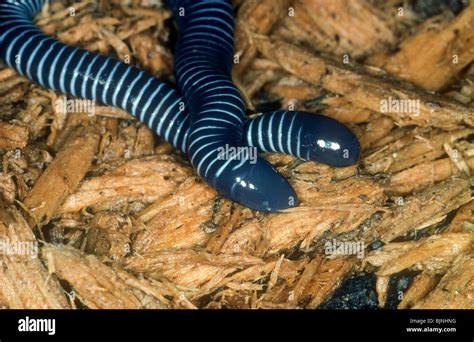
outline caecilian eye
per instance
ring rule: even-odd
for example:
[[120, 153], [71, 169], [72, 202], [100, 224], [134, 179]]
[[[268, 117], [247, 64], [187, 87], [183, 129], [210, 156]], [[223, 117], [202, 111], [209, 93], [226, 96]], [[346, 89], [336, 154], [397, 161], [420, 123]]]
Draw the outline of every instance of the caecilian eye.
[[340, 145], [336, 142], [327, 141], [319, 139], [317, 141], [317, 145], [321, 147], [322, 148], [334, 150], [338, 150], [340, 149]]

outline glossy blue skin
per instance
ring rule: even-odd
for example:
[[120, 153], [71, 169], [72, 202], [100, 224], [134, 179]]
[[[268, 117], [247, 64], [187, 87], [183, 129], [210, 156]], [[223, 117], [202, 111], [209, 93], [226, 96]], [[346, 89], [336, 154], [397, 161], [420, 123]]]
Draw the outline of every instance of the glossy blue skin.
[[175, 70], [178, 88], [183, 94], [187, 108], [191, 116], [190, 129], [188, 140], [188, 154], [192, 164], [200, 176], [222, 195], [253, 209], [263, 211], [273, 211], [288, 208], [298, 204], [296, 193], [284, 177], [277, 172], [269, 162], [259, 156], [253, 158], [219, 158], [219, 149], [224, 147], [243, 148], [243, 136], [245, 107], [239, 91], [231, 79], [231, 73], [234, 45], [234, 30], [233, 9], [230, 1], [220, 0], [199, 1], [168, 1], [172, 8], [178, 25], [179, 36], [175, 53]]
[[[233, 10], [230, 0], [168, 0], [178, 25], [179, 37], [175, 54], [175, 70], [178, 88], [182, 92], [191, 117], [188, 141], [188, 153], [192, 163], [200, 176], [225, 196], [254, 209], [264, 211], [274, 211], [292, 207], [298, 204], [295, 192], [288, 183], [268, 162], [261, 158], [253, 162], [249, 160], [221, 160], [217, 157], [219, 147], [226, 146], [241, 147], [244, 140], [244, 103], [236, 86], [232, 83], [231, 74], [234, 46], [234, 29]], [[297, 123], [291, 121], [296, 117], [283, 112], [263, 118], [257, 125], [256, 138], [252, 133], [252, 128], [256, 123], [250, 123], [247, 132], [247, 141], [257, 141], [251, 145], [258, 145], [262, 150], [285, 151], [302, 157], [315, 158], [337, 165], [344, 165], [347, 158], [349, 163], [358, 157], [358, 145], [357, 140], [349, 130], [335, 121], [321, 116], [299, 115]], [[312, 131], [307, 130], [309, 124], [313, 124]], [[265, 147], [265, 139], [271, 142]], [[354, 145], [357, 146], [357, 153], [354, 153]], [[273, 140], [278, 143], [276, 148]]]
[[360, 152], [359, 142], [351, 130], [334, 119], [321, 115], [303, 112], [295, 112], [277, 111], [267, 115], [263, 115], [253, 120], [245, 122], [246, 142], [252, 146], [256, 146], [260, 151], [281, 152], [297, 156], [303, 159], [316, 161], [338, 167], [348, 166], [357, 162]]
[[[62, 44], [41, 32], [32, 22], [32, 18], [42, 8], [43, 0], [0, 0], [0, 7], [2, 18], [0, 25], [0, 53], [3, 60], [21, 74], [45, 87], [80, 97], [98, 101], [108, 105], [120, 107], [134, 115], [175, 147], [186, 153], [188, 149], [191, 117], [186, 108], [182, 110], [183, 99], [172, 87], [142, 71], [116, 60]], [[250, 119], [242, 119], [243, 128], [228, 131], [235, 142], [243, 141], [243, 145], [255, 146], [261, 151], [272, 151], [288, 153], [302, 158], [323, 162], [335, 166], [345, 166], [353, 164], [359, 155], [359, 144], [356, 138], [345, 126], [330, 118], [309, 113], [286, 111], [275, 111]], [[280, 184], [286, 187], [286, 181], [267, 163], [259, 158], [259, 167], [232, 173], [231, 177], [236, 180], [233, 187], [229, 187], [226, 179], [212, 179], [210, 184], [220, 189], [226, 188], [230, 191], [221, 191], [222, 195], [259, 210], [274, 210], [287, 207], [288, 196], [293, 195], [291, 191], [283, 195], [279, 192]], [[259, 188], [247, 199], [250, 179], [257, 179]], [[232, 64], [228, 63], [223, 70], [228, 73]], [[210, 63], [220, 68], [220, 60]], [[15, 63], [15, 56], [19, 56], [19, 63]], [[349, 150], [348, 156], [343, 154], [343, 150]], [[341, 147], [335, 150], [335, 142]]]

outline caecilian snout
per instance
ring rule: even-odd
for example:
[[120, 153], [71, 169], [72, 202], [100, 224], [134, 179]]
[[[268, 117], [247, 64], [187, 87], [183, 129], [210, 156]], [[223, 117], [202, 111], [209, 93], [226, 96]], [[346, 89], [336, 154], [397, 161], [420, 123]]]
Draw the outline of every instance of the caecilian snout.
[[[232, 193], [228, 197], [255, 210], [262, 211], [277, 211], [289, 208], [296, 207], [299, 203], [297, 196], [294, 190], [285, 178], [280, 175], [265, 159], [259, 159], [257, 163], [248, 168], [239, 171], [232, 175], [233, 179]], [[218, 184], [215, 188], [219, 188]]]
[[312, 114], [307, 113], [308, 118], [302, 122], [303, 132], [303, 136], [301, 137], [302, 149], [301, 157], [310, 160], [316, 161], [337, 167], [342, 167], [351, 165], [357, 162], [360, 154], [360, 144], [355, 134], [347, 127], [341, 123], [331, 118], [325, 116]]

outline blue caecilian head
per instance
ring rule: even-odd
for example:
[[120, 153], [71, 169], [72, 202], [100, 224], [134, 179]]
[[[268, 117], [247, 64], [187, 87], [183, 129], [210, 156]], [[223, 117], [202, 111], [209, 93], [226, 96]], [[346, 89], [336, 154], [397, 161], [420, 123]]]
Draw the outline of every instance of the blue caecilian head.
[[331, 118], [322, 115], [307, 113], [299, 113], [301, 116], [301, 138], [300, 142], [301, 146], [301, 157], [310, 160], [316, 161], [337, 167], [342, 167], [352, 165], [356, 163], [360, 154], [360, 145], [358, 140], [354, 133], [347, 127], [341, 123]]
[[[229, 170], [225, 176], [232, 179], [225, 180], [219, 177], [214, 184], [215, 188], [224, 196], [230, 198], [235, 201], [254, 210], [268, 212], [281, 210], [297, 206], [299, 203], [296, 193], [286, 179], [275, 170], [270, 163], [259, 157], [255, 164], [247, 163], [242, 167], [236, 170]], [[232, 182], [232, 186], [229, 193], [225, 193], [225, 189], [229, 189], [228, 182]]]

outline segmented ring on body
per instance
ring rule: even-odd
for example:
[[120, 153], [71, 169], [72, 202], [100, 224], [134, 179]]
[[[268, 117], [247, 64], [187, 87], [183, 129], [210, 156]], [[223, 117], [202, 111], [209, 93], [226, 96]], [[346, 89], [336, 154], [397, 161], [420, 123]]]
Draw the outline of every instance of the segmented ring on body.
[[[45, 87], [63, 92], [68, 94], [102, 102], [107, 105], [117, 106], [131, 113], [171, 144], [182, 151], [187, 153], [190, 122], [190, 116], [186, 108], [182, 111], [183, 98], [169, 85], [151, 76], [147, 73], [117, 60], [69, 46], [59, 42], [40, 31], [33, 22], [33, 18], [42, 8], [44, 0], [0, 0], [0, 8], [2, 19], [0, 26], [0, 53], [5, 62], [21, 74]], [[269, 151], [289, 153], [305, 159], [318, 161], [335, 166], [345, 166], [355, 163], [359, 154], [359, 144], [353, 133], [345, 126], [330, 118], [320, 115], [302, 112], [284, 111], [273, 111], [251, 119], [240, 119], [235, 121], [236, 125], [244, 125], [239, 134], [243, 145], [255, 146], [261, 151]], [[207, 61], [212, 68], [221, 68], [220, 62]], [[237, 95], [235, 107], [242, 108], [241, 98]], [[183, 83], [185, 76], [181, 75], [182, 67], [176, 69]], [[231, 64], [224, 68], [225, 72], [230, 72]], [[219, 102], [219, 94], [214, 94], [215, 102]], [[218, 8], [213, 8], [214, 12], [224, 12]], [[230, 82], [226, 87], [235, 88]], [[346, 157], [342, 155], [344, 151], [348, 152]], [[209, 101], [209, 106], [217, 104]], [[212, 118], [218, 122], [219, 118]], [[52, 62], [47, 60], [53, 58]]]

